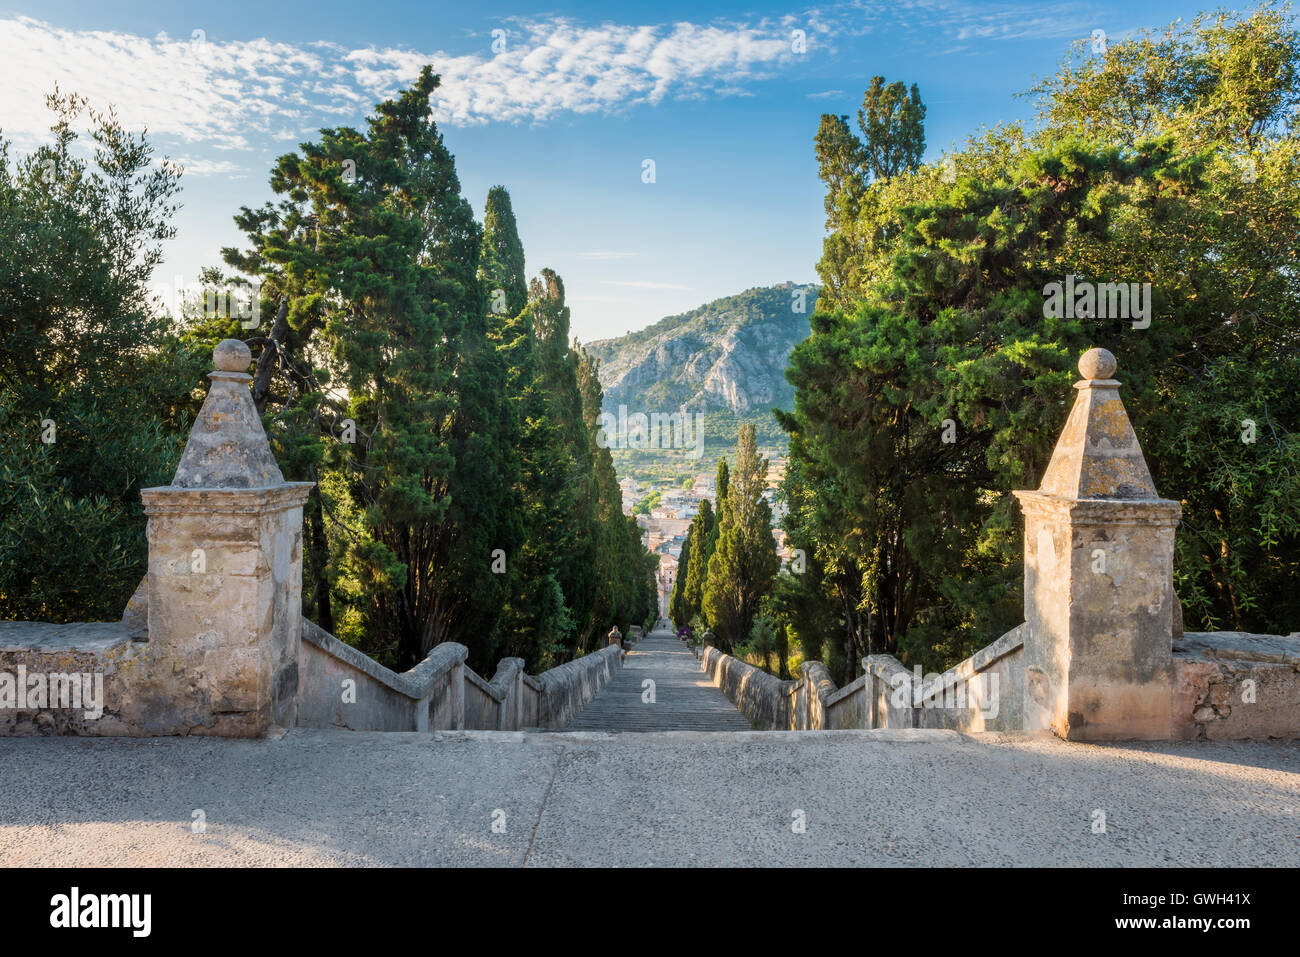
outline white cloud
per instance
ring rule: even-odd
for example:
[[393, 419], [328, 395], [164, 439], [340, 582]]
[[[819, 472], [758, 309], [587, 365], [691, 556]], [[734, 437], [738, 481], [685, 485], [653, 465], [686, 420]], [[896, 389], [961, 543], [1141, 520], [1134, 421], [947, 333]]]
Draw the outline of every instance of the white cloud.
[[236, 173], [242, 170], [240, 166], [230, 161], [218, 160], [198, 159], [190, 157], [181, 157], [172, 161], [173, 164], [183, 167], [185, 176], [189, 177]]
[[[753, 95], [752, 84], [790, 71], [798, 62], [823, 61], [834, 52], [835, 39], [891, 29], [912, 42], [932, 47], [942, 38], [948, 47], [966, 40], [1087, 35], [1097, 19], [1085, 4], [1068, 1], [1035, 5], [1008, 0], [978, 4], [965, 0], [903, 0], [886, 7], [873, 0], [851, 0], [793, 14], [747, 22], [586, 25], [567, 18], [515, 18], [504, 21], [506, 48], [494, 52], [485, 36], [477, 53], [348, 47], [332, 42], [284, 43], [264, 38], [244, 41], [67, 29], [24, 16], [0, 20], [0, 57], [7, 77], [0, 94], [0, 121], [6, 134], [21, 140], [44, 136], [50, 120], [42, 98], [55, 86], [87, 96], [94, 107], [114, 104], [127, 125], [219, 149], [248, 149], [255, 140], [298, 140], [304, 131], [357, 115], [412, 81], [429, 62], [443, 79], [432, 101], [440, 123], [543, 122], [562, 114], [613, 113], [666, 100]], [[806, 53], [794, 53], [791, 40], [795, 29], [805, 31]]]
[[113, 104], [126, 125], [220, 148], [247, 149], [253, 139], [294, 140], [306, 129], [361, 112], [414, 80], [424, 64], [431, 62], [443, 81], [432, 99], [436, 120], [457, 125], [502, 121], [543, 122], [559, 114], [616, 112], [637, 104], [662, 102], [664, 98], [745, 94], [744, 84], [772, 76], [792, 60], [788, 29], [778, 23], [644, 26], [617, 25], [583, 26], [566, 19], [511, 21], [505, 50], [465, 54], [385, 48], [348, 49], [333, 43], [290, 44], [264, 39], [240, 41], [141, 36], [117, 32], [67, 29], [22, 16], [0, 20], [0, 61], [6, 65], [6, 82], [0, 92], [0, 117], [8, 136], [42, 137], [51, 122], [43, 97], [55, 87], [85, 95], [96, 108]]
[[667, 26], [605, 24], [585, 27], [565, 18], [540, 21], [511, 20], [504, 50], [465, 55], [425, 54], [402, 50], [357, 50], [345, 56], [360, 84], [375, 96], [387, 95], [414, 79], [423, 63], [432, 62], [443, 83], [433, 98], [437, 120], [467, 125], [493, 120], [542, 122], [562, 112], [580, 113], [613, 112], [641, 103], [657, 104], [669, 96], [728, 95], [745, 92], [741, 84], [768, 78], [794, 59], [789, 30], [768, 20], [756, 25], [701, 25], [685, 22]]
[[0, 60], [6, 64], [6, 81], [0, 95], [0, 112], [7, 135], [41, 136], [52, 121], [43, 99], [57, 84], [61, 91], [80, 93], [97, 109], [114, 106], [125, 125], [192, 142], [205, 141], [230, 148], [246, 148], [249, 134], [275, 131], [309, 111], [329, 112], [333, 104], [311, 90], [322, 78], [342, 75], [342, 69], [310, 50], [264, 39], [245, 42], [202, 42], [159, 35], [151, 39], [121, 32], [65, 30], [27, 17], [0, 20]]

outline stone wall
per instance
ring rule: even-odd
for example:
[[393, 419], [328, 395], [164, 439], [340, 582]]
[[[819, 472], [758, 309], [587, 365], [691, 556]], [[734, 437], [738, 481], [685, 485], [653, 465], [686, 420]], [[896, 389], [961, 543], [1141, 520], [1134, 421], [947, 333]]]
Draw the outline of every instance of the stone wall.
[[1300, 737], [1300, 633], [1283, 636], [1249, 634], [1240, 632], [1186, 633], [1173, 645], [1175, 737], [1194, 740], [1284, 739]]
[[793, 696], [796, 682], [781, 680], [712, 646], [705, 646], [701, 665], [712, 681], [758, 730], [788, 730], [792, 728]]
[[175, 735], [259, 736], [286, 727], [405, 731], [561, 727], [603, 687], [623, 659], [616, 645], [536, 677], [525, 675], [522, 659], [505, 658], [489, 682], [465, 667], [467, 648], [455, 643], [440, 644], [413, 669], [398, 675], [301, 617], [301, 511], [312, 484], [283, 481], [249, 392], [251, 356], [245, 343], [226, 339], [213, 351], [216, 370], [171, 484], [141, 491], [148, 521], [149, 571], [118, 623], [54, 624], [0, 621], [0, 734]]
[[[131, 639], [126, 627], [118, 623], [85, 623], [0, 622], [0, 735], [63, 734], [101, 736], [150, 734], [148, 718], [141, 713], [142, 703], [129, 694], [133, 675], [145, 664], [145, 647]], [[31, 676], [41, 676], [38, 682], [45, 689], [39, 696], [32, 694]], [[60, 689], [67, 687], [69, 707], [57, 707]], [[69, 682], [75, 677], [77, 684], [75, 700]], [[57, 686], [54, 698], [50, 696], [51, 685]]]
[[890, 655], [874, 655], [863, 659], [864, 673], [842, 688], [836, 686], [824, 665], [817, 661], [804, 662], [799, 679], [784, 681], [713, 647], [704, 648], [702, 667], [712, 681], [759, 730], [824, 730], [921, 727], [969, 731], [1018, 730], [1022, 721], [1023, 673], [1020, 663], [1025, 628], [1023, 624], [942, 675], [917, 675]]
[[463, 709], [451, 699], [468, 650], [462, 645], [451, 643], [438, 646], [417, 668], [398, 675], [357, 650], [304, 619], [303, 624], [298, 694], [299, 701], [297, 727], [361, 730], [427, 730], [431, 723], [435, 727], [454, 728]]
[[[606, 648], [533, 677], [525, 674], [521, 659], [503, 659], [490, 681], [467, 669], [465, 646], [444, 642], [408, 673], [396, 674], [301, 617], [301, 518], [310, 483], [284, 482], [250, 398], [247, 346], [229, 339], [217, 346], [211, 385], [171, 484], [141, 492], [148, 520], [149, 572], [118, 623], [0, 622], [0, 734], [171, 735], [257, 736], [286, 727], [388, 730], [564, 728], [623, 665], [622, 635], [612, 628]], [[942, 675], [918, 676], [887, 655], [864, 658], [864, 675], [838, 689], [820, 662], [805, 662], [800, 680], [782, 681], [713, 647], [704, 648], [702, 669], [756, 728], [780, 730], [859, 728], [945, 728], [965, 731], [1046, 730], [1077, 740], [1300, 738], [1300, 634], [1182, 633], [1171, 560], [1179, 503], [1159, 498], [1119, 395], [1114, 356], [1095, 348], [1081, 358], [1077, 399], [1038, 490], [1016, 492], [1025, 514], [1025, 623]]]

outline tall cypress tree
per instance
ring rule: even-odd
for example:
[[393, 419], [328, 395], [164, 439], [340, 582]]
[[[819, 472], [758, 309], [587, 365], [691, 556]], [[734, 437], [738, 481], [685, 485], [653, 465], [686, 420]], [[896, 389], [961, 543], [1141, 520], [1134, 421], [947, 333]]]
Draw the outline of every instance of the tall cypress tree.
[[779, 568], [770, 507], [763, 497], [768, 462], [757, 455], [754, 428], [750, 423], [740, 427], [736, 451], [736, 468], [730, 479], [717, 525], [717, 544], [709, 559], [701, 606], [722, 650], [729, 651], [748, 638], [762, 599], [768, 592]]
[[[491, 572], [492, 549], [514, 549], [519, 528], [500, 490], [513, 486], [504, 406], [498, 392], [504, 369], [487, 339], [486, 300], [477, 277], [482, 234], [460, 189], [453, 159], [431, 117], [429, 98], [439, 81], [428, 66], [409, 90], [377, 106], [364, 132], [349, 128], [322, 130], [319, 139], [278, 160], [270, 184], [286, 200], [239, 216], [252, 250], [224, 252], [228, 263], [260, 277], [275, 306], [268, 314], [254, 389], [262, 387], [279, 442], [299, 442], [301, 454], [287, 456], [286, 469], [295, 478], [319, 478], [331, 521], [330, 575], [347, 576], [338, 625], [361, 646], [401, 667], [413, 664], [440, 640], [464, 641], [479, 666], [491, 658], [505, 583]], [[354, 443], [341, 434], [349, 419], [356, 434]]]
[[715, 513], [710, 500], [704, 499], [689, 529], [689, 535], [693, 542], [685, 574], [685, 582], [681, 613], [684, 619], [683, 624], [689, 624], [701, 611], [701, 603], [710, 545], [714, 540]]
[[489, 310], [492, 315], [517, 317], [527, 303], [528, 293], [524, 249], [518, 233], [517, 223], [509, 193], [504, 186], [494, 186], [489, 191], [486, 202], [479, 274], [489, 301]]
[[692, 522], [684, 539], [677, 563], [677, 570], [669, 604], [669, 616], [679, 628], [689, 624], [690, 618], [686, 611], [685, 600], [687, 571], [688, 571], [692, 546], [692, 532], [696, 522], [692, 518]]
[[622, 497], [610, 450], [597, 444], [598, 423], [603, 399], [603, 392], [598, 375], [599, 361], [582, 348], [578, 348], [578, 378], [582, 399], [583, 417], [587, 432], [597, 494], [597, 516], [595, 560], [596, 599], [592, 613], [592, 622], [597, 631], [603, 631], [607, 624], [616, 624], [626, 633], [628, 625], [642, 623], [652, 612], [657, 593], [654, 589], [648, 589], [644, 572], [647, 558], [654, 561], [642, 544], [639, 527], [622, 513]]

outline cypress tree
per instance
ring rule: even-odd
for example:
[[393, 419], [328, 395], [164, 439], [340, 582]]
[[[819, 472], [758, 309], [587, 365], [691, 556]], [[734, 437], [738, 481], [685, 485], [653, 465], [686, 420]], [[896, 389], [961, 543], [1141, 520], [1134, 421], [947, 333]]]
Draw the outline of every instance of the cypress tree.
[[736, 468], [730, 479], [717, 524], [716, 546], [708, 561], [702, 600], [703, 612], [718, 640], [719, 648], [728, 652], [749, 637], [762, 599], [768, 592], [779, 567], [771, 524], [771, 508], [764, 499], [767, 460], [758, 458], [753, 425], [744, 423], [740, 429], [736, 450]]
[[710, 500], [704, 499], [701, 503], [699, 511], [692, 522], [688, 533], [693, 542], [687, 570], [681, 612], [684, 619], [683, 624], [689, 624], [701, 611], [701, 601], [709, 554], [709, 546], [713, 540], [715, 521], [715, 514]]
[[527, 303], [528, 289], [526, 277], [524, 249], [518, 233], [517, 223], [509, 193], [504, 186], [494, 186], [489, 190], [485, 209], [479, 275], [489, 300], [489, 312], [494, 315], [514, 317], [519, 315]]

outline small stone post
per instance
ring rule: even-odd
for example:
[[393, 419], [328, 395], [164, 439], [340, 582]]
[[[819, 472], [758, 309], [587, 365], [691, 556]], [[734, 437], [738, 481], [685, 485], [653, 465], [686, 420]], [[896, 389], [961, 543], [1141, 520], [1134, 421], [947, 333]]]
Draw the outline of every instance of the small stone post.
[[149, 551], [147, 587], [149, 655], [152, 660], [147, 719], [156, 733], [194, 733], [230, 736], [256, 736], [295, 723], [301, 619], [301, 512], [313, 482], [285, 482], [272, 454], [248, 387], [251, 353], [243, 341], [225, 340], [215, 348], [210, 390], [195, 423], [171, 485], [143, 490]]
[[621, 632], [615, 624], [611, 629], [607, 637], [607, 644], [622, 647], [622, 636]]
[[1024, 729], [1048, 729], [1069, 740], [1169, 739], [1172, 731], [1172, 647], [1176, 600], [1172, 583], [1174, 535], [1181, 513], [1179, 503], [1159, 498], [1120, 396], [1114, 356], [1107, 350], [1093, 348], [1081, 357], [1077, 398], [1038, 491], [1015, 491], [1025, 515], [1024, 596], [1026, 619]]

